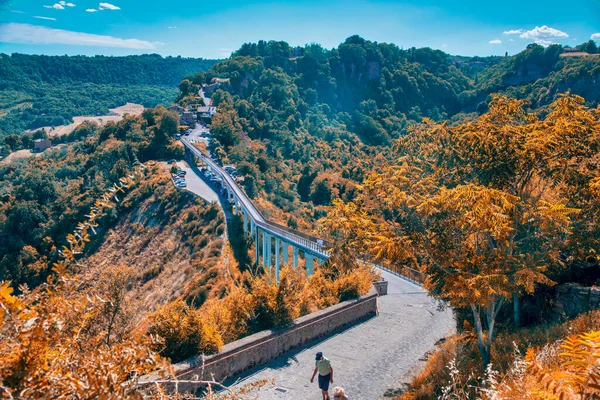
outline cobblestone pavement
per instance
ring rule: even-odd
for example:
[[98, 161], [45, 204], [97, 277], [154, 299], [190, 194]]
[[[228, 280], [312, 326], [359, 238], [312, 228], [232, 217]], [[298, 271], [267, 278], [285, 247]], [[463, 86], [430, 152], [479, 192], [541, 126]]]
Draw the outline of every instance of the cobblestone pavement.
[[331, 362], [334, 369], [334, 383], [330, 390], [331, 396], [333, 386], [343, 386], [351, 400], [362, 399], [379, 399], [389, 389], [394, 389], [394, 382], [455, 326], [451, 310], [438, 311], [436, 303], [419, 287], [403, 279], [383, 271], [382, 276], [389, 281], [388, 295], [378, 298], [379, 315], [342, 331], [335, 335], [323, 339], [285, 355], [263, 366], [250, 371], [239, 379], [235, 386], [239, 387], [257, 380], [275, 378], [275, 383], [261, 388], [259, 399], [322, 399], [316, 381], [311, 385], [310, 380], [314, 366], [314, 356], [317, 351], [322, 351]]

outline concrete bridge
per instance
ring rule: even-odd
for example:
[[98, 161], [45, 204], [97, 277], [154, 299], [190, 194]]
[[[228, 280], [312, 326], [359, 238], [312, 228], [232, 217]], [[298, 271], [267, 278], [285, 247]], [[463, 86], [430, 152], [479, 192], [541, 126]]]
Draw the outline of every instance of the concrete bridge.
[[208, 156], [195, 147], [186, 137], [182, 137], [181, 141], [184, 145], [200, 162], [205, 167], [219, 180], [226, 191], [228, 199], [233, 206], [234, 213], [240, 213], [243, 219], [244, 233], [249, 233], [255, 242], [256, 248], [256, 263], [259, 264], [262, 255], [262, 263], [268, 268], [274, 266], [276, 281], [279, 282], [279, 273], [282, 260], [284, 265], [289, 263], [291, 254], [292, 264], [295, 269], [298, 265], [298, 261], [301, 253], [305, 259], [307, 276], [313, 273], [315, 264], [319, 265], [329, 258], [329, 252], [323, 248], [323, 241], [318, 238], [275, 223], [264, 218], [261, 213], [229, 174]]

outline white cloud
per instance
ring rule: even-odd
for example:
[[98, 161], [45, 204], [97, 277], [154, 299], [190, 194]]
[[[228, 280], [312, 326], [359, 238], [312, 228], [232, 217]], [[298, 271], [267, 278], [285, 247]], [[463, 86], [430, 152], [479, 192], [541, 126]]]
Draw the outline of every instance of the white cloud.
[[168, 29], [177, 29], [177, 26], [168, 26]]
[[46, 44], [50, 45], [54, 44], [73, 45], [105, 47], [127, 48], [131, 49], [150, 50], [155, 49], [161, 42], [152, 42], [136, 39], [125, 39], [108, 36], [77, 32], [18, 23], [7, 23], [5, 24], [0, 24], [0, 42], [11, 43], [38, 44]]
[[594, 40], [600, 40], [600, 33], [595, 33], [591, 35], [591, 39]]
[[551, 39], [568, 38], [569, 36], [568, 34], [559, 30], [545, 25], [541, 27], [536, 26], [533, 30], [526, 31], [520, 34], [520, 38], [528, 39], [532, 39], [536, 41], [537, 44], [539, 40], [540, 41], [547, 42]]
[[510, 37], [509, 41], [512, 42], [515, 40], [511, 38]]
[[517, 30], [512, 30], [504, 31], [503, 34], [508, 35], [512, 35], [524, 33], [522, 29], [515, 29]]
[[47, 20], [56, 21], [56, 18], [47, 17], [41, 16], [33, 16], [33, 18]]
[[120, 7], [114, 5], [109, 3], [106, 3], [102, 2], [104, 3], [100, 3], [98, 7], [100, 11], [101, 10], [120, 10]]
[[42, 6], [45, 8], [61, 10], [65, 10], [64, 9], [63, 5], [59, 4], [60, 3], [55, 3], [55, 4], [51, 6], [46, 5]]
[[76, 5], [72, 3], [68, 2], [67, 2], [63, 0], [64, 1], [59, 1], [59, 4], [65, 7], [75, 7]]
[[20, 14], [26, 14], [25, 12], [16, 10], [9, 10], [9, 12]]
[[442, 47], [448, 47], [448, 45], [446, 44], [442, 44]]
[[90, 8], [85, 10], [87, 12], [94, 13], [92, 12], [97, 12], [98, 10]]
[[489, 44], [494, 44], [494, 45], [498, 44], [502, 44], [502, 41], [498, 39], [493, 39], [495, 40], [491, 40], [490, 39]]

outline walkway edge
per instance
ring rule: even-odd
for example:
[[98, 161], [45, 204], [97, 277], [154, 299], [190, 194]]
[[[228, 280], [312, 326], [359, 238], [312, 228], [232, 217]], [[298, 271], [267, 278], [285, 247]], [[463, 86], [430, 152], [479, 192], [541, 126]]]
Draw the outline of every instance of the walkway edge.
[[[346, 301], [296, 319], [291, 327], [280, 330], [268, 330], [257, 333], [225, 345], [219, 353], [211, 356], [198, 356], [186, 362], [175, 365], [177, 380], [214, 379], [218, 381], [222, 381], [240, 374], [245, 371], [273, 360], [285, 353], [321, 337], [334, 333], [344, 327], [373, 316], [377, 314], [377, 295], [373, 287], [368, 293], [357, 299]], [[192, 390], [193, 387], [184, 387], [179, 383], [179, 390]]]

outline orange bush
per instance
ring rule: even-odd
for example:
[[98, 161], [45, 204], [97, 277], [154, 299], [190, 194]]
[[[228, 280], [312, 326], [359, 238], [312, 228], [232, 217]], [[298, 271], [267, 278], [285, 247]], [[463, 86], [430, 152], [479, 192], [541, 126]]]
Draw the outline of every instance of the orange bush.
[[155, 343], [152, 349], [175, 362], [200, 353], [210, 354], [218, 350], [223, 344], [221, 337], [215, 328], [203, 323], [200, 313], [190, 307], [181, 300], [177, 300], [162, 307], [148, 317], [149, 321], [148, 333], [161, 339], [161, 343]]

